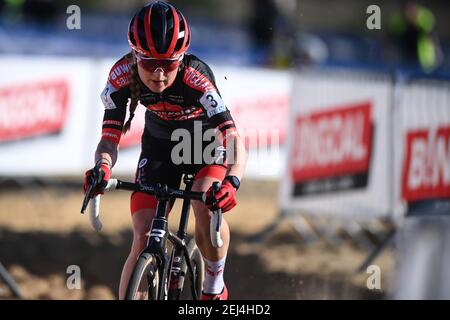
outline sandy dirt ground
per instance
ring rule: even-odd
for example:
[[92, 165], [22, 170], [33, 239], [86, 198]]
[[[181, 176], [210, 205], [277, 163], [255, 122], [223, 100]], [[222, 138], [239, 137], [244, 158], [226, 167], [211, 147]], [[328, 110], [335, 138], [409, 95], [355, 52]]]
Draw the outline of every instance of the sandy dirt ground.
[[[16, 281], [26, 299], [116, 299], [121, 268], [127, 256], [132, 237], [129, 209], [129, 193], [121, 190], [105, 195], [102, 200], [102, 214], [104, 228], [99, 234], [90, 228], [87, 216], [79, 213], [83, 196], [81, 192], [72, 188], [40, 188], [32, 190], [0, 191], [0, 260]], [[368, 273], [357, 274], [353, 271], [364, 260], [366, 253], [346, 242], [336, 248], [320, 241], [306, 246], [288, 222], [283, 222], [267, 240], [260, 242], [252, 242], [248, 239], [277, 219], [277, 184], [273, 182], [262, 182], [248, 181], [243, 184], [238, 194], [239, 206], [225, 216], [232, 230], [230, 250], [226, 266], [225, 277], [232, 299], [379, 299], [386, 297], [393, 267], [393, 253], [388, 249], [375, 262], [382, 269], [381, 290], [369, 290], [366, 286]], [[81, 271], [81, 288], [73, 290], [67, 288], [67, 268], [72, 265], [79, 266]], [[181, 202], [177, 202], [170, 216], [170, 224], [173, 231], [177, 227]], [[9, 290], [0, 282], [0, 299], [11, 298]], [[188, 230], [193, 231], [193, 214]]]

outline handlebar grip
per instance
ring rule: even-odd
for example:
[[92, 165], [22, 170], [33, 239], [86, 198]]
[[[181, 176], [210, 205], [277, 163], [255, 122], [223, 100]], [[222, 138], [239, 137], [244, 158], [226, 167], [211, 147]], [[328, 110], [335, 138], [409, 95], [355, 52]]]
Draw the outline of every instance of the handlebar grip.
[[100, 208], [100, 195], [97, 195], [91, 200], [90, 205], [90, 221], [91, 225], [96, 231], [100, 231], [102, 228], [102, 223], [100, 220], [99, 214]]
[[216, 210], [218, 211], [211, 211], [210, 232], [211, 239], [212, 245], [216, 248], [221, 248], [223, 245], [223, 241], [220, 234], [220, 231], [222, 219], [222, 214], [221, 209]]
[[[89, 204], [90, 221], [91, 225], [96, 231], [100, 231], [102, 228], [102, 223], [99, 216], [100, 214], [100, 194], [92, 198]], [[110, 179], [107, 184], [107, 185], [104, 190], [112, 190], [116, 189], [118, 184], [118, 180], [116, 179]], [[87, 203], [83, 203], [82, 213], [84, 212], [83, 208], [85, 208], [85, 207]], [[89, 196], [88, 198], [87, 196], [85, 201], [89, 201]], [[90, 191], [92, 188], [92, 184], [89, 188]]]
[[105, 190], [114, 190], [116, 189], [118, 184], [118, 180], [116, 179], [109, 179], [106, 188], [105, 186]]

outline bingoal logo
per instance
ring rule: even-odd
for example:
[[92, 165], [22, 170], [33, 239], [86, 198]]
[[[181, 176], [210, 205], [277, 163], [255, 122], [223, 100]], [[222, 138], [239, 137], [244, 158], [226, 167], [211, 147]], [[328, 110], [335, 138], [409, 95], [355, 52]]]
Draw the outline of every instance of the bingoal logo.
[[299, 182], [314, 179], [368, 172], [371, 149], [372, 128], [371, 123], [371, 103], [369, 102], [314, 113], [308, 116], [301, 116], [296, 119], [293, 141], [292, 159], [291, 160], [292, 176], [295, 182]]
[[4, 142], [27, 138], [58, 132], [62, 130], [68, 113], [69, 85], [65, 80], [51, 80], [0, 88], [0, 129], [0, 142]]
[[404, 161], [402, 179], [402, 198], [408, 201], [413, 201], [446, 197], [450, 197], [450, 126], [433, 129], [412, 131], [407, 134], [406, 141], [406, 151]]

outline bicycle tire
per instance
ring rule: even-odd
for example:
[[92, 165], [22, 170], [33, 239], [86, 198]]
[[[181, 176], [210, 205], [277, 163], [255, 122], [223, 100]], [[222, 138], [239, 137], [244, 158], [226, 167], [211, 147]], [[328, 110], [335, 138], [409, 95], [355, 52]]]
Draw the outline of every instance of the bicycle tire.
[[[157, 266], [156, 259], [154, 255], [149, 253], [144, 253], [140, 255], [132, 274], [126, 291], [125, 300], [158, 300], [159, 279], [160, 275]], [[145, 296], [145, 292], [148, 294]], [[144, 290], [146, 287], [146, 292]]]
[[[202, 256], [193, 238], [189, 238], [186, 245], [193, 269], [194, 275], [195, 289], [199, 297], [201, 293], [204, 277], [204, 265]], [[168, 299], [179, 300], [190, 300], [195, 299], [192, 294], [191, 287], [191, 282], [190, 275], [187, 262], [184, 256], [181, 258], [180, 269], [180, 274], [178, 282], [178, 286], [176, 290], [169, 293], [172, 296]], [[185, 281], [187, 277], [188, 281]]]

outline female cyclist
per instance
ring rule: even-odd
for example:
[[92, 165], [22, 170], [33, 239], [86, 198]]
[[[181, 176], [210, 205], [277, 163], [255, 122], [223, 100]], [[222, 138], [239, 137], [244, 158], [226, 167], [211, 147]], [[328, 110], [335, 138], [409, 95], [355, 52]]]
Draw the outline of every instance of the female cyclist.
[[[118, 145], [122, 134], [129, 130], [138, 102], [147, 108], [145, 116], [145, 127], [142, 137], [141, 153], [136, 172], [136, 181], [145, 184], [161, 183], [173, 188], [179, 187], [183, 173], [196, 173], [192, 191], [209, 192], [214, 181], [221, 181], [221, 189], [215, 196], [223, 213], [231, 210], [236, 204], [235, 194], [243, 174], [247, 155], [245, 148], [237, 132], [234, 122], [217, 89], [212, 71], [206, 64], [195, 56], [187, 53], [191, 39], [191, 33], [187, 21], [180, 11], [170, 4], [158, 1], [147, 5], [135, 14], [129, 25], [128, 36], [131, 52], [118, 60], [112, 68], [105, 88], [101, 95], [105, 108], [101, 138], [95, 154], [95, 166], [101, 166], [103, 185], [107, 182], [118, 156]], [[212, 246], [209, 233], [210, 207], [198, 201], [192, 201], [195, 218], [195, 239], [204, 259], [206, 270], [201, 299], [227, 300], [228, 291], [223, 279], [223, 274], [230, 236], [228, 224], [223, 220], [221, 233], [224, 243], [222, 248], [217, 249]], [[124, 298], [128, 282], [139, 255], [147, 243], [147, 234], [156, 210], [157, 198], [141, 193], [132, 193], [130, 203], [134, 236], [130, 254], [123, 267], [119, 290], [119, 299]], [[173, 133], [180, 128], [191, 135], [189, 150], [184, 149], [181, 163], [173, 147], [181, 142], [173, 138]], [[200, 151], [195, 145], [194, 139], [209, 130], [214, 130], [216, 144], [210, 153], [205, 151], [212, 141], [202, 141]], [[87, 177], [93, 174], [92, 169], [86, 172], [85, 187], [87, 187]], [[103, 193], [102, 187], [98, 186], [95, 193]], [[127, 105], [129, 111], [126, 123]], [[201, 152], [201, 161], [197, 160]]]

